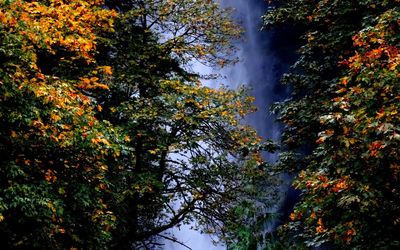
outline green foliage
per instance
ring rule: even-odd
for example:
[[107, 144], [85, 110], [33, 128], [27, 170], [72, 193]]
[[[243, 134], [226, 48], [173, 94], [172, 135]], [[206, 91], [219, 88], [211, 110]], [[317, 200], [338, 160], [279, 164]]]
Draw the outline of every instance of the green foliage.
[[[293, 171], [298, 174], [293, 183], [296, 188], [303, 190], [302, 198], [290, 217], [291, 221], [281, 228], [289, 234], [301, 239], [309, 246], [313, 247], [331, 243], [341, 249], [389, 249], [398, 248], [399, 242], [396, 235], [399, 230], [398, 216], [399, 210], [398, 189], [398, 123], [398, 88], [399, 52], [398, 28], [399, 13], [396, 7], [399, 1], [286, 1], [265, 15], [266, 25], [274, 25], [290, 22], [301, 26], [305, 31], [303, 38], [305, 43], [299, 51], [300, 55], [292, 73], [284, 76], [283, 81], [293, 87], [293, 99], [276, 105], [276, 110], [287, 127], [283, 138], [288, 150], [282, 154], [279, 168], [284, 171]], [[311, 149], [311, 153], [302, 157], [297, 154], [304, 148]]]
[[[124, 10], [116, 25], [116, 34], [109, 38], [111, 42], [105, 50], [110, 50], [111, 58], [102, 58], [106, 64], [113, 65], [113, 80], [110, 85], [110, 92], [104, 94], [93, 92], [102, 109], [97, 116], [109, 121], [126, 132], [128, 149], [121, 154], [121, 158], [109, 172], [109, 177], [117, 184], [111, 187], [110, 203], [116, 213], [118, 225], [114, 233], [114, 248], [120, 248], [134, 244], [138, 247], [151, 246], [153, 240], [167, 236], [165, 230], [183, 223], [189, 223], [196, 218], [198, 230], [219, 235], [224, 240], [231, 241], [238, 237], [235, 230], [243, 222], [234, 217], [236, 206], [242, 207], [244, 199], [249, 199], [245, 206], [254, 206], [254, 199], [262, 196], [263, 192], [254, 192], [260, 182], [264, 181], [261, 156], [262, 143], [253, 129], [239, 124], [239, 120], [254, 109], [251, 103], [254, 99], [248, 96], [244, 89], [234, 91], [223, 88], [215, 89], [201, 86], [200, 77], [186, 70], [188, 60], [196, 59], [206, 64], [225, 63], [229, 61], [226, 52], [232, 49], [229, 40], [240, 32], [228, 18], [227, 13], [212, 2], [202, 3], [195, 1], [142, 1], [131, 6], [117, 5]], [[179, 32], [175, 32], [176, 27], [180, 27]]]
[[128, 249], [154, 246], [161, 238], [166, 237], [165, 231], [175, 226], [197, 219], [199, 231], [217, 234], [223, 241], [238, 242], [245, 238], [254, 246], [253, 231], [246, 223], [250, 222], [270, 205], [265, 197], [273, 197], [277, 190], [273, 188], [261, 188], [266, 181], [266, 173], [261, 157], [261, 150], [274, 148], [269, 144], [264, 145], [253, 129], [241, 124], [240, 120], [247, 114], [254, 111], [253, 98], [247, 95], [246, 90], [212, 89], [201, 85], [199, 76], [190, 71], [190, 64], [194, 59], [210, 65], [222, 65], [233, 61], [231, 39], [237, 37], [241, 31], [229, 18], [229, 11], [222, 9], [212, 1], [106, 1], [19, 1], [0, 2], [0, 153], [0, 238], [7, 248], [60, 249]]
[[[89, 81], [89, 77], [96, 77], [87, 72], [99, 66], [93, 58], [96, 33], [87, 27], [97, 26], [97, 32], [106, 32], [110, 30], [115, 13], [98, 8], [96, 3], [73, 1], [66, 3], [62, 1], [47, 1], [35, 2], [13, 1], [8, 3], [0, 2], [0, 55], [1, 59], [0, 76], [0, 119], [1, 123], [0, 140], [0, 190], [0, 223], [1, 239], [5, 248], [46, 248], [53, 249], [78, 247], [83, 248], [90, 248], [97, 245], [104, 246], [111, 236], [109, 228], [113, 226], [115, 218], [102, 201], [104, 193], [100, 188], [104, 184], [105, 158], [119, 151], [119, 146], [110, 143], [117, 134], [95, 119], [92, 102], [84, 93], [81, 83]], [[66, 63], [75, 67], [88, 67], [84, 70], [75, 72], [73, 76], [67, 73], [62, 74], [57, 64], [48, 67], [52, 60], [60, 61], [60, 65]], [[105, 87], [92, 79], [92, 87]], [[98, 74], [97, 81], [104, 75]]]

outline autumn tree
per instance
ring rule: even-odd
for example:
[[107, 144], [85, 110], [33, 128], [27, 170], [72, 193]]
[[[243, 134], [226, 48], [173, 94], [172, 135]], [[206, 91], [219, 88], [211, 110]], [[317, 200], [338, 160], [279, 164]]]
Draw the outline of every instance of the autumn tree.
[[[263, 195], [268, 188], [261, 189], [265, 172], [260, 153], [265, 147], [254, 130], [240, 123], [241, 117], [254, 110], [251, 99], [244, 90], [214, 89], [203, 87], [200, 82], [201, 78], [190, 69], [192, 62], [196, 60], [208, 65], [223, 65], [232, 61], [230, 40], [237, 37], [241, 31], [229, 18], [229, 12], [211, 1], [202, 2], [191, 0], [167, 1], [146, 0], [138, 1], [19, 1], [0, 1], [0, 120], [1, 187], [0, 196], [0, 237], [7, 248], [92, 249], [129, 249], [158, 246], [160, 238], [177, 241], [165, 231], [173, 227], [197, 219], [199, 229], [209, 233], [215, 233], [233, 245], [241, 241], [243, 231], [249, 239], [252, 228], [245, 224], [253, 221], [268, 204], [260, 199], [256, 203], [254, 199]], [[274, 189], [269, 189], [270, 196], [274, 194]]]
[[104, 178], [107, 169], [104, 158], [119, 154], [119, 147], [114, 144], [119, 138], [117, 131], [110, 129], [108, 123], [97, 120], [95, 116], [96, 103], [84, 93], [90, 89], [108, 89], [106, 83], [110, 73], [109, 67], [97, 64], [94, 58], [98, 34], [111, 31], [115, 12], [101, 8], [102, 1], [0, 1], [0, 118], [1, 122], [0, 137], [0, 186], [0, 223], [1, 239], [4, 248], [45, 248], [54, 249], [77, 248], [103, 248], [111, 237], [110, 230], [115, 221], [115, 217], [103, 200], [107, 183]]
[[375, 25], [363, 30], [353, 37], [356, 54], [341, 62], [348, 66], [347, 74], [337, 83], [337, 97], [332, 99], [330, 113], [320, 117], [323, 129], [320, 133], [320, 138], [316, 141], [321, 145], [314, 151], [319, 163], [310, 165], [307, 170], [301, 173], [296, 185], [307, 190], [312, 196], [305, 196], [304, 203], [296, 209], [296, 214], [303, 213], [307, 232], [318, 235], [321, 240], [328, 239], [350, 248], [362, 246], [373, 249], [380, 248], [396, 248], [400, 244], [396, 237], [399, 227], [399, 197], [397, 189], [399, 185], [399, 153], [398, 149], [399, 131], [398, 99], [399, 93], [397, 85], [399, 75], [398, 30], [399, 11], [392, 9], [374, 19]]
[[398, 228], [398, 196], [397, 192], [398, 174], [396, 167], [398, 160], [397, 134], [398, 120], [396, 101], [398, 94], [396, 84], [398, 77], [398, 24], [399, 16], [396, 7], [399, 1], [363, 1], [359, 2], [347, 1], [286, 1], [268, 12], [265, 17], [266, 25], [275, 25], [283, 23], [293, 23], [304, 31], [304, 44], [299, 51], [299, 58], [290, 74], [283, 76], [283, 82], [293, 87], [293, 98], [286, 102], [278, 104], [276, 110], [287, 127], [283, 137], [287, 150], [281, 155], [280, 170], [297, 174], [293, 185], [303, 191], [301, 200], [290, 217], [291, 222], [283, 226], [287, 236], [291, 235], [298, 238], [309, 246], [318, 246], [324, 243], [335, 245], [340, 249], [377, 248], [396, 248], [399, 244], [396, 235]]

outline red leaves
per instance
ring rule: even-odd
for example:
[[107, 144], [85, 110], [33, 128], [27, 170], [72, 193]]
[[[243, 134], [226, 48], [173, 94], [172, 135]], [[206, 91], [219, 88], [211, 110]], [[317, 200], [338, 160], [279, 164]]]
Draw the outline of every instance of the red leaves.
[[381, 141], [376, 141], [374, 142], [369, 145], [369, 149], [370, 153], [369, 156], [374, 157], [378, 155], [380, 148], [381, 150], [384, 146], [384, 143]]

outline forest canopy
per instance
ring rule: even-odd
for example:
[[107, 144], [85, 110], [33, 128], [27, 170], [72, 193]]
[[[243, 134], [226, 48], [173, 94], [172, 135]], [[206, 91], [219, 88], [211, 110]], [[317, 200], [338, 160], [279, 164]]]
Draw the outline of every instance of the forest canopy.
[[240, 36], [241, 30], [230, 18], [230, 12], [221, 8], [216, 3], [191, 0], [169, 1], [146, 0], [134, 1], [103, 1], [59, 0], [27, 1], [0, 1], [0, 156], [0, 238], [6, 248], [44, 249], [129, 249], [157, 247], [164, 240], [178, 241], [166, 230], [196, 220], [198, 229], [204, 232], [216, 234], [229, 244], [235, 245], [252, 237], [250, 223], [258, 213], [260, 205], [255, 206], [255, 199], [268, 195], [257, 189], [266, 181], [264, 166], [260, 153], [265, 147], [254, 130], [240, 122], [245, 115], [254, 111], [253, 100], [244, 89], [236, 91], [224, 88], [214, 89], [202, 86], [200, 76], [190, 70], [189, 63], [194, 60], [210, 65], [222, 65], [233, 61], [231, 40]]
[[399, 93], [399, 29], [400, 19], [399, 0], [385, 1], [299, 1], [295, 1], [272, 1], [275, 5], [263, 16], [266, 27], [274, 27], [288, 25], [301, 32], [301, 46], [298, 52], [298, 58], [289, 72], [281, 80], [293, 90], [291, 98], [275, 105], [274, 110], [285, 125], [283, 136], [283, 151], [275, 171], [295, 174], [293, 186], [301, 192], [300, 200], [287, 222], [280, 229], [283, 243], [291, 239], [293, 244], [305, 245], [309, 248], [322, 246], [340, 249], [397, 249], [400, 245], [398, 236], [400, 221], [399, 164], [400, 160], [399, 143]]
[[[299, 35], [297, 59], [281, 80], [291, 93], [289, 98], [270, 107], [284, 126], [281, 143], [264, 140], [242, 120], [256, 109], [246, 89], [212, 88], [203, 85], [204, 76], [192, 69], [194, 63], [220, 67], [236, 62], [234, 40], [240, 38], [243, 31], [232, 19], [232, 11], [221, 7], [217, 1], [179, 0], [41, 0], [0, 0], [0, 239], [5, 249], [158, 249], [168, 240], [184, 246], [169, 230], [187, 224], [201, 232], [215, 235], [230, 249], [398, 249], [400, 225], [400, 144], [399, 31], [400, 17], [399, 0], [372, 1], [300, 0], [271, 0], [262, 19], [266, 29], [290, 30]], [[302, 194], [288, 217], [277, 220], [271, 209], [281, 198], [283, 176], [293, 176], [292, 186]], [[264, 162], [262, 152], [280, 152], [277, 163]]]

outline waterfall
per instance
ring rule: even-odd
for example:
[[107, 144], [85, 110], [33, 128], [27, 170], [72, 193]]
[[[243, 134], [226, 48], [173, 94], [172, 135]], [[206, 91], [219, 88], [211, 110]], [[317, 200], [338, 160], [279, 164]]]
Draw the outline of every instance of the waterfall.
[[[255, 104], [259, 110], [248, 116], [245, 122], [254, 127], [263, 138], [272, 139], [278, 141], [281, 133], [280, 125], [275, 122], [275, 118], [269, 113], [268, 108], [271, 104], [287, 96], [286, 89], [279, 85], [279, 81], [280, 75], [285, 68], [281, 65], [288, 65], [288, 62], [281, 62], [281, 57], [277, 54], [273, 52], [273, 46], [280, 46], [273, 43], [274, 32], [261, 31], [262, 23], [261, 17], [266, 11], [267, 5], [264, 0], [221, 0], [222, 7], [235, 9], [234, 17], [241, 25], [245, 30], [242, 40], [236, 41], [238, 50], [236, 55], [238, 56], [239, 62], [233, 65], [220, 69], [216, 72], [224, 77], [216, 82], [207, 82], [206, 85], [217, 86], [220, 82], [229, 87], [234, 89], [244, 84], [250, 88], [250, 94], [256, 98]], [[179, 228], [174, 228], [168, 232], [175, 235], [177, 239], [194, 250], [218, 250], [227, 248], [224, 246], [212, 244], [212, 236], [203, 234], [190, 229], [190, 225], [184, 225]], [[164, 250], [183, 250], [187, 248], [176, 243], [170, 242], [165, 242]], [[195, 65], [195, 70], [202, 74], [208, 74], [211, 70], [201, 65]], [[270, 161], [276, 161], [276, 155], [265, 155], [266, 159]]]
[[[223, 70], [222, 74], [226, 75], [226, 82], [229, 86], [236, 87], [240, 85], [245, 85], [250, 88], [250, 94], [256, 98], [255, 104], [258, 109], [256, 113], [252, 114], [247, 117], [246, 122], [257, 130], [260, 136], [270, 139], [279, 140], [280, 134], [280, 128], [274, 117], [269, 113], [268, 108], [271, 104], [281, 99], [282, 96], [286, 96], [285, 89], [280, 86], [279, 81], [280, 76], [276, 66], [279, 65], [279, 59], [271, 49], [271, 45], [272, 33], [265, 31], [261, 31], [262, 25], [261, 17], [265, 12], [267, 8], [267, 3], [263, 0], [222, 0], [222, 7], [233, 7], [235, 10], [234, 17], [241, 25], [245, 30], [243, 40], [237, 41], [239, 63]], [[268, 156], [269, 160], [274, 161], [276, 156]]]

